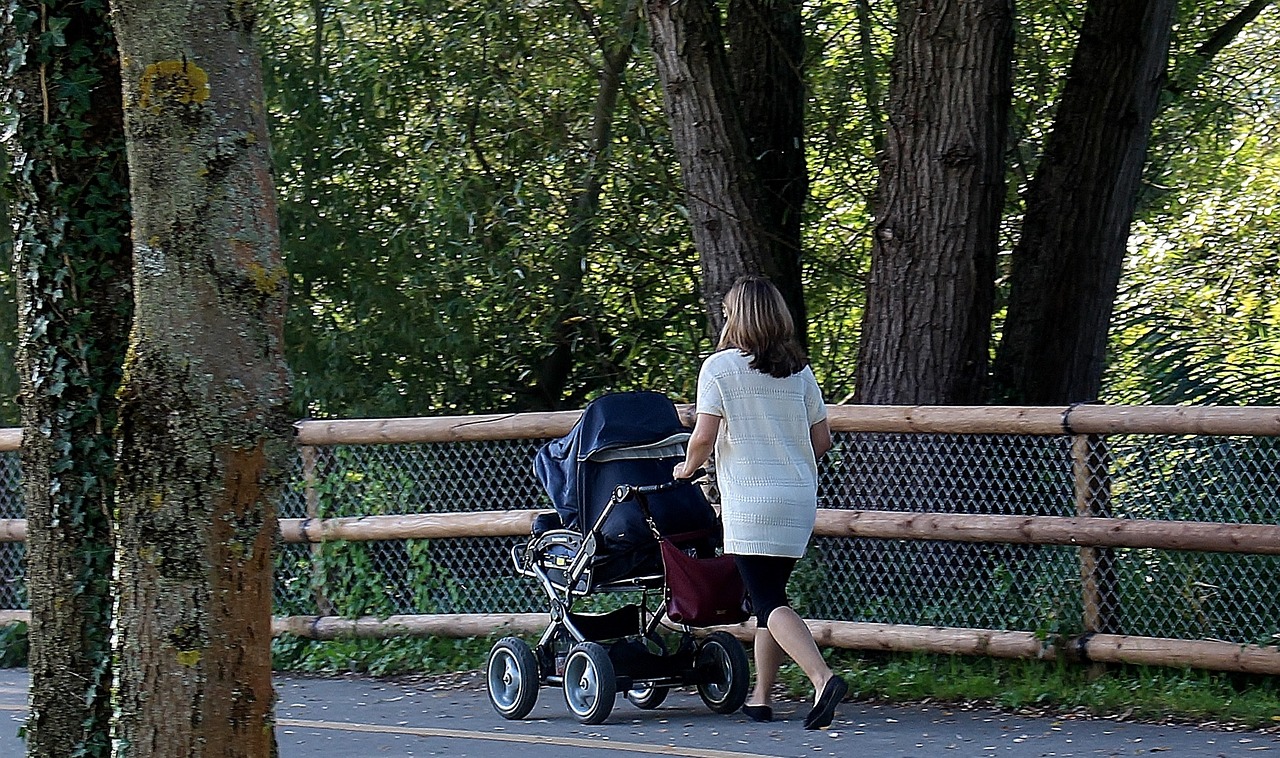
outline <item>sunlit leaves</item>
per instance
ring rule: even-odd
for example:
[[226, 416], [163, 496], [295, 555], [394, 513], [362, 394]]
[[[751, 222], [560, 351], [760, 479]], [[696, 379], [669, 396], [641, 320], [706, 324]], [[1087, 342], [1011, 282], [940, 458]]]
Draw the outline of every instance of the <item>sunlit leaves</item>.
[[[1273, 147], [1280, 124], [1280, 42], [1274, 33], [1280, 12], [1275, 6], [1252, 23], [1168, 109], [1157, 127], [1150, 184], [1130, 244], [1130, 256], [1116, 312], [1108, 393], [1115, 401], [1177, 403], [1280, 403], [1280, 291], [1280, 235], [1275, 198], [1280, 194], [1280, 159]], [[1244, 4], [1220, 2], [1187, 17], [1180, 30], [1184, 52]]]
[[[590, 129], [603, 58], [590, 28], [567, 0], [535, 2], [419, 0], [316, 2], [295, 0], [264, 6], [264, 38], [284, 244], [293, 283], [288, 341], [300, 413], [355, 415], [456, 412], [543, 407], [533, 385], [559, 334], [571, 333], [574, 366], [560, 402], [569, 406], [603, 390], [648, 387], [689, 398], [698, 361], [709, 348], [697, 295], [697, 269], [652, 61], [643, 33], [635, 39], [600, 176], [602, 188], [586, 256], [569, 239], [580, 220], [572, 209], [593, 161]], [[1255, 22], [1157, 122], [1149, 176], [1117, 318], [1108, 399], [1164, 397], [1152, 340], [1181, 335], [1202, 372], [1218, 371], [1218, 360], [1265, 366], [1265, 353], [1202, 349], [1208, 338], [1265, 346], [1275, 330], [1264, 264], [1275, 245], [1263, 207], [1276, 193], [1274, 172], [1246, 168], [1267, 158], [1278, 111], [1274, 7]], [[871, 232], [870, 202], [877, 176], [875, 146], [895, 22], [892, 2], [805, 4], [809, 98], [806, 133], [812, 191], [804, 228], [804, 260], [814, 367], [833, 401], [850, 394]], [[1007, 251], [1017, 239], [1022, 188], [1035, 167], [1078, 33], [1082, 4], [1035, 2], [1019, 5], [1006, 221], [1001, 245]], [[1175, 34], [1175, 57], [1181, 59], [1245, 2], [1185, 3]], [[581, 4], [604, 39], [616, 34], [624, 7], [620, 0], [594, 0]], [[1232, 317], [1211, 317], [1195, 294], [1203, 290], [1232, 301]], [[1180, 278], [1224, 276], [1219, 284], [1175, 286]], [[1266, 385], [1241, 379], [1212, 397]], [[1210, 397], [1188, 389], [1166, 397]]]

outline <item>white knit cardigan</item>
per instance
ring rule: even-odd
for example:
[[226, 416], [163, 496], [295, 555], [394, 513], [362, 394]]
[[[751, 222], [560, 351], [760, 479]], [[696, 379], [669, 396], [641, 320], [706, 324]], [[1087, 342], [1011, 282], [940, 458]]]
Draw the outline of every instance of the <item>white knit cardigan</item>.
[[699, 375], [696, 411], [721, 417], [722, 421], [715, 445], [715, 471], [721, 499], [725, 552], [742, 555], [760, 555], [799, 558], [803, 555], [815, 523], [817, 496], [817, 466], [810, 438], [810, 427], [826, 418], [825, 403], [810, 367], [780, 379], [750, 368], [750, 357], [733, 348], [715, 353], [704, 361]]

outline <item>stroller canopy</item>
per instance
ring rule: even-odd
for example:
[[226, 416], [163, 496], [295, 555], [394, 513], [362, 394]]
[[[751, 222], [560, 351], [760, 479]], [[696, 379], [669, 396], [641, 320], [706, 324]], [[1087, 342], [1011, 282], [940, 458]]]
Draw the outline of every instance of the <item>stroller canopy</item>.
[[[588, 404], [579, 420], [567, 435], [544, 445], [535, 457], [535, 472], [566, 527], [574, 528], [579, 520], [582, 499], [580, 469], [594, 461], [607, 460], [614, 457], [658, 458], [683, 456], [683, 444], [690, 434], [682, 424], [670, 399], [657, 392], [640, 391], [605, 395]], [[635, 485], [656, 483], [649, 481], [619, 482]]]
[[[565, 528], [585, 533], [604, 512], [613, 490], [621, 484], [640, 486], [670, 482], [673, 465], [683, 459], [689, 432], [681, 423], [672, 402], [661, 393], [642, 391], [606, 395], [589, 403], [575, 427], [564, 437], [544, 444], [535, 457], [535, 473], [546, 490]], [[600, 533], [603, 541], [599, 562], [612, 564], [612, 574], [657, 567], [657, 545], [636, 503], [621, 504], [607, 516]], [[718, 517], [697, 485], [689, 484], [651, 495], [646, 502], [658, 528], [666, 536], [704, 531], [718, 535]]]

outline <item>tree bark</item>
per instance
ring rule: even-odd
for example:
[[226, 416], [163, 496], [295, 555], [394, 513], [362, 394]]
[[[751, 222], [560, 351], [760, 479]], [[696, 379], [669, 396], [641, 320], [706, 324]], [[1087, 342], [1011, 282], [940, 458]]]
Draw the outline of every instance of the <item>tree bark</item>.
[[1073, 58], [1043, 158], [1029, 187], [1021, 240], [1013, 252], [1008, 311], [994, 369], [996, 398], [1018, 404], [1063, 404], [1096, 400], [1100, 392], [1109, 327], [1152, 125], [1165, 81], [1170, 34], [1176, 3], [1172, 0], [1092, 0], [1087, 6], [1080, 39]]
[[722, 300], [735, 279], [745, 273], [763, 274], [776, 282], [786, 278], [772, 252], [776, 235], [766, 209], [766, 192], [743, 125], [740, 101], [731, 74], [715, 0], [647, 0], [646, 9], [658, 73], [663, 85], [665, 108], [682, 174], [693, 240], [698, 250], [703, 278], [702, 293], [712, 335], [718, 334], [723, 325]]
[[808, 178], [804, 139], [806, 88], [804, 78], [805, 44], [800, 3], [795, 0], [730, 0], [726, 27], [728, 63], [741, 108], [741, 116], [751, 159], [763, 185], [766, 202], [761, 212], [770, 232], [766, 258], [772, 262], [773, 280], [788, 303], [801, 345], [807, 345], [807, 317], [802, 282], [802, 209], [808, 195]]
[[[8, 176], [12, 183], [15, 266], [18, 289], [18, 373], [21, 379], [23, 496], [29, 527], [27, 570], [30, 607], [30, 714], [27, 724], [27, 756], [107, 756], [110, 752], [110, 651], [114, 429], [118, 388], [128, 332], [130, 257], [128, 195], [120, 95], [119, 63], [105, 8], [61, 2], [22, 2], [0, 10], [4, 69], [12, 73], [3, 84], [3, 99], [17, 117]], [[61, 44], [41, 43], [41, 36], [60, 29]]]
[[270, 651], [271, 551], [276, 524], [275, 501], [289, 449], [288, 382], [281, 344], [287, 276], [281, 260], [252, 3], [229, 1], [194, 5], [180, 0], [117, 0], [112, 11], [123, 63], [124, 108], [133, 202], [135, 316], [121, 398], [116, 652], [119, 661], [116, 740], [128, 756], [240, 756], [252, 758], [275, 755]]
[[1004, 147], [1010, 91], [1012, 8], [1007, 0], [969, 0], [947, 3], [930, 0], [905, 0], [899, 4], [898, 42], [892, 69], [887, 131], [876, 205], [876, 225], [856, 380], [856, 402], [878, 404], [972, 404], [982, 399], [993, 306], [998, 227], [1004, 200]]

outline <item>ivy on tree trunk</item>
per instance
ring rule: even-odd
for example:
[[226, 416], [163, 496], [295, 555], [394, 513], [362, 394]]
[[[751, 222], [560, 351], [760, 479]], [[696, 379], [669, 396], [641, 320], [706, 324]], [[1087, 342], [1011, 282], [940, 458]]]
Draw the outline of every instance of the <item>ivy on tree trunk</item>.
[[28, 521], [27, 572], [31, 615], [29, 666], [31, 671], [30, 712], [26, 727], [28, 756], [108, 756], [112, 667], [110, 650], [114, 441], [116, 399], [129, 325], [131, 246], [118, 58], [104, 3], [18, 1], [0, 7], [0, 61], [8, 75], [0, 86], [14, 129], [6, 175], [13, 200], [14, 269], [18, 284], [18, 373], [21, 379], [23, 497]]

